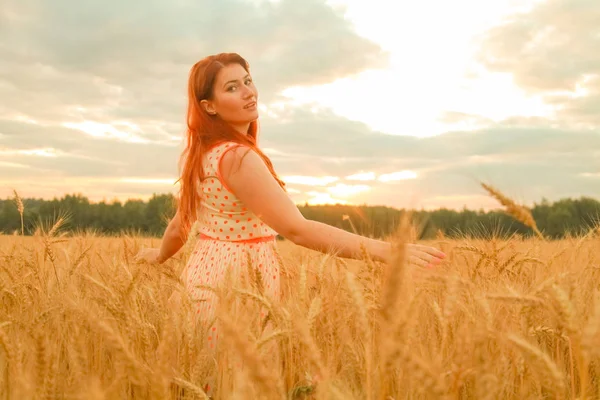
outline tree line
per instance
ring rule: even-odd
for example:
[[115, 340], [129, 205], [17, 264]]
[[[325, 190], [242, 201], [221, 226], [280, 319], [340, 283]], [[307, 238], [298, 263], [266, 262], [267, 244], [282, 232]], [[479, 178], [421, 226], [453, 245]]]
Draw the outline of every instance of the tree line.
[[[464, 209], [454, 210], [442, 208], [435, 210], [406, 210], [383, 206], [315, 205], [304, 204], [297, 207], [305, 217], [363, 235], [381, 238], [393, 233], [403, 213], [410, 211], [420, 238], [429, 239], [441, 233], [450, 238], [465, 236], [487, 238], [494, 236], [505, 237], [516, 234], [527, 236], [533, 235], [531, 229], [504, 213], [501, 209], [489, 211]], [[103, 235], [118, 235], [123, 233], [161, 237], [168, 222], [176, 210], [175, 199], [172, 194], [155, 194], [147, 201], [135, 200], [92, 203], [80, 193], [50, 200], [36, 199], [21, 199], [23, 218], [23, 234], [30, 235], [42, 226], [50, 226], [60, 217], [66, 217], [66, 224], [63, 230], [82, 233], [91, 231]], [[559, 239], [569, 235], [581, 235], [598, 226], [600, 219], [600, 202], [592, 198], [583, 197], [578, 199], [562, 199], [553, 203], [544, 199], [529, 209], [538, 227], [546, 238]], [[0, 201], [0, 233], [12, 234], [21, 232], [21, 218], [17, 201], [13, 197]]]

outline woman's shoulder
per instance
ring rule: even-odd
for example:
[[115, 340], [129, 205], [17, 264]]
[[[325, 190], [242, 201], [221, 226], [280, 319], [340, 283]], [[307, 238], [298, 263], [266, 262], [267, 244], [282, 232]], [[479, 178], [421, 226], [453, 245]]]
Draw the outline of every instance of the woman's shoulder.
[[206, 149], [203, 155], [203, 159], [209, 162], [213, 160], [219, 160], [227, 150], [234, 147], [236, 143], [229, 141], [226, 142], [220, 142], [215, 144], [211, 146]]
[[207, 153], [213, 153], [217, 155], [224, 154], [227, 150], [240, 147], [248, 147], [246, 144], [240, 143], [233, 141], [224, 141], [216, 144], [211, 147], [207, 150]]
[[247, 145], [232, 141], [227, 141], [216, 144], [208, 149], [204, 155], [205, 168], [209, 168], [211, 167], [218, 171], [222, 168], [223, 161], [227, 157], [228, 158], [235, 154], [234, 158], [238, 157], [236, 149], [240, 150], [244, 148], [250, 148]]
[[227, 155], [228, 158], [234, 158], [243, 157], [248, 151], [253, 150], [251, 146], [247, 144], [230, 141], [226, 142], [223, 142], [217, 145], [210, 149], [208, 153], [210, 154], [211, 158], [219, 160], [223, 158]]

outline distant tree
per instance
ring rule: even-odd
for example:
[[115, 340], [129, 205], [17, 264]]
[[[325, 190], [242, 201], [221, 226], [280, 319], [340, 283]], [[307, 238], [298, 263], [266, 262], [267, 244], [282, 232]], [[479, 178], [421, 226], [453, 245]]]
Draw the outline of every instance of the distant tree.
[[[68, 213], [69, 221], [65, 229], [78, 231], [92, 229], [107, 235], [116, 235], [124, 231], [135, 232], [146, 235], [161, 236], [168, 222], [175, 214], [175, 197], [171, 194], [155, 194], [147, 201], [129, 199], [124, 205], [119, 201], [92, 203], [82, 194], [69, 194], [60, 199], [45, 200], [39, 199], [23, 199], [24, 206], [25, 234], [31, 235], [39, 221], [48, 222]], [[440, 231], [449, 237], [459, 237], [465, 235], [484, 238], [495, 236], [507, 236], [517, 233], [525, 236], [532, 235], [531, 229], [507, 215], [501, 209], [489, 211], [464, 209], [459, 211], [442, 208], [433, 211], [411, 210], [420, 238], [433, 238]], [[306, 203], [297, 207], [307, 219], [320, 221], [336, 227], [368, 236], [383, 238], [394, 232], [402, 214], [408, 211], [385, 206], [349, 205], [310, 205]], [[531, 212], [539, 228], [548, 238], [557, 239], [564, 237], [567, 233], [578, 234], [586, 232], [600, 221], [600, 203], [597, 199], [583, 197], [579, 199], [562, 199], [553, 203], [544, 198], [532, 208]], [[20, 230], [20, 217], [13, 198], [0, 201], [0, 233], [10, 234]]]

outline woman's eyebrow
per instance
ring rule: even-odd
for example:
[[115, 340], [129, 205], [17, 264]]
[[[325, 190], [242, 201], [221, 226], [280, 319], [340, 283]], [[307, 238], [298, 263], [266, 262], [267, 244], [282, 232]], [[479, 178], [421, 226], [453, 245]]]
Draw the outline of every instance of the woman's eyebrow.
[[[234, 83], [237, 82], [237, 79], [233, 79], [235, 80], [231, 80], [227, 82], [223, 85], [224, 87], [230, 83]], [[247, 74], [243, 79], [245, 79], [249, 77], [251, 75]]]

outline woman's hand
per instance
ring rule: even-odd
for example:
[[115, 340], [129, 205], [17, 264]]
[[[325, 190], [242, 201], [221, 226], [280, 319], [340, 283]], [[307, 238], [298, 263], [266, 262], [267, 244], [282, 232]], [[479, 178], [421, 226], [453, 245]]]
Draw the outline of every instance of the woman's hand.
[[[409, 265], [411, 264], [423, 267], [431, 268], [441, 263], [446, 256], [446, 254], [435, 248], [428, 246], [417, 244], [406, 244], [405, 252], [406, 250], [405, 259]], [[393, 255], [391, 253], [389, 260], [393, 259]], [[392, 253], [395, 250], [391, 250]]]
[[431, 268], [441, 263], [446, 256], [446, 254], [439, 250], [435, 248], [428, 246], [416, 244], [406, 244], [406, 258], [409, 263], [417, 265], [423, 267]]
[[146, 262], [152, 264], [160, 264], [163, 262], [159, 258], [160, 253], [160, 249], [154, 248], [143, 248], [138, 252], [134, 258], [134, 262], [139, 263]]

